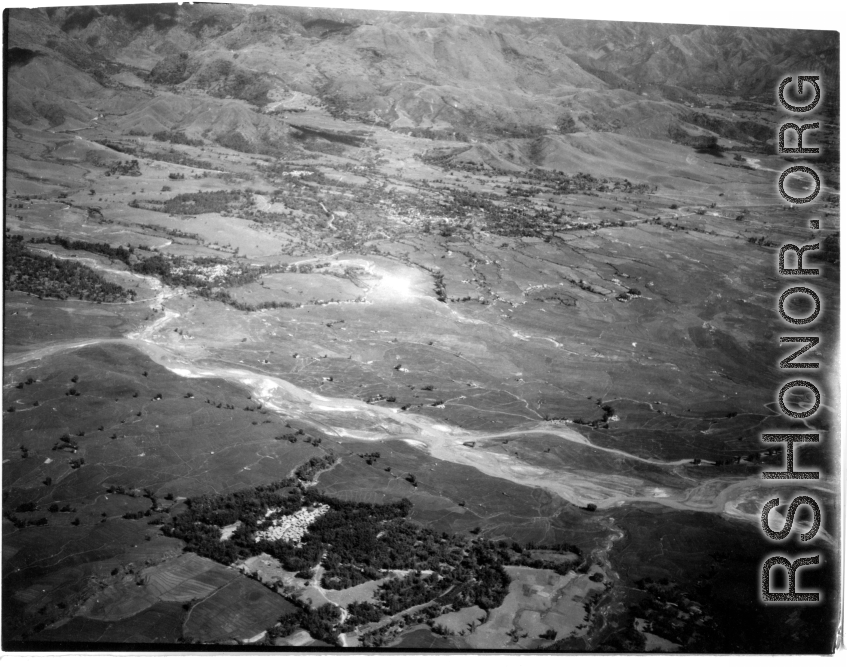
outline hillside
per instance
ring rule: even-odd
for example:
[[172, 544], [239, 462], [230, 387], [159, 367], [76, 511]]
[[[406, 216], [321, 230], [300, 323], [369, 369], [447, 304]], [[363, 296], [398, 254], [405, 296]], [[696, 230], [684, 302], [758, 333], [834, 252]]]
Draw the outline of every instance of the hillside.
[[[257, 110], [293, 94], [308, 95], [330, 106], [334, 113], [390, 126], [486, 139], [504, 133], [525, 137], [553, 131], [564, 114], [572, 116], [578, 129], [611, 131], [666, 141], [669, 127], [686, 116], [686, 106], [700, 94], [723, 94], [729, 88], [743, 99], [768, 98], [770, 82], [787, 69], [821, 68], [824, 75], [837, 79], [836, 37], [801, 32], [786, 40], [785, 31], [561, 20], [538, 21], [491, 17], [451, 17], [393, 12], [203, 5], [189, 8], [136, 5], [129, 7], [60, 8], [11, 14], [9, 46], [31, 52], [30, 61], [12, 69], [13, 117], [32, 123], [38, 117], [54, 125], [55, 118], [38, 106], [36, 97], [48, 89], [77, 120], [89, 112], [86, 102], [96, 102], [96, 111], [118, 113], [121, 98], [149, 94], [151, 84], [167, 85], [178, 97], [198, 90], [221, 99], [243, 99]], [[202, 135], [220, 120], [215, 114], [199, 118], [171, 101], [170, 123], [189, 126]], [[126, 121], [149, 128], [162, 120], [151, 110]], [[240, 128], [260, 123], [256, 117], [225, 121]], [[159, 115], [166, 103], [158, 99]]]

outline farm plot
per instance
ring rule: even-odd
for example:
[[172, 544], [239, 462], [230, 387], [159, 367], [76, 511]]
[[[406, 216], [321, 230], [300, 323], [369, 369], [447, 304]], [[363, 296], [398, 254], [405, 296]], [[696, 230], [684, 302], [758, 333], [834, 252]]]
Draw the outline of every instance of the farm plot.
[[54, 628], [49, 628], [38, 634], [38, 641], [62, 643], [98, 642], [107, 641], [111, 643], [139, 643], [176, 644], [181, 636], [182, 620], [186, 613], [180, 604], [160, 602], [141, 612], [118, 622], [111, 622], [96, 620], [78, 616]]
[[144, 570], [139, 574], [149, 592], [162, 599], [169, 601], [185, 601], [205, 598], [216, 590], [239, 576], [235, 572], [210, 560], [191, 553], [187, 553], [177, 558], [155, 567]]
[[229, 639], [246, 640], [256, 636], [275, 624], [282, 615], [296, 611], [296, 607], [254, 580], [239, 576], [237, 578], [192, 608], [185, 623], [184, 632], [186, 638], [200, 642], [221, 642]]
[[241, 576], [237, 572], [194, 554], [189, 553], [143, 570], [131, 580], [118, 583], [96, 593], [83, 607], [82, 615], [96, 620], [117, 621], [135, 615], [159, 602], [183, 602], [204, 599]]

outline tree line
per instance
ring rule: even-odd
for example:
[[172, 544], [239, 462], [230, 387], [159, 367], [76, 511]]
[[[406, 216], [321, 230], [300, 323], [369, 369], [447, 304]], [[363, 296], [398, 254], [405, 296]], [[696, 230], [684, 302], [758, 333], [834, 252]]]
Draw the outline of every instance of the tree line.
[[81, 300], [110, 303], [132, 301], [136, 295], [134, 290], [128, 290], [103, 278], [95, 271], [77, 262], [49, 257], [34, 253], [25, 246], [22, 236], [7, 235], [4, 250], [4, 284], [6, 290], [16, 290], [36, 295], [40, 298], [55, 298], [60, 299], [77, 298]]

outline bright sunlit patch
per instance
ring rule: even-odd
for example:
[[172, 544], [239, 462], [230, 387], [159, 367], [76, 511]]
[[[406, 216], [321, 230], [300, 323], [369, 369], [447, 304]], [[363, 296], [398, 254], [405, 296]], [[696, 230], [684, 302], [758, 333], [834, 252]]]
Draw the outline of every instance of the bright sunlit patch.
[[383, 273], [379, 285], [379, 291], [382, 295], [397, 299], [410, 299], [415, 296], [410, 278], [406, 276], [397, 274]]

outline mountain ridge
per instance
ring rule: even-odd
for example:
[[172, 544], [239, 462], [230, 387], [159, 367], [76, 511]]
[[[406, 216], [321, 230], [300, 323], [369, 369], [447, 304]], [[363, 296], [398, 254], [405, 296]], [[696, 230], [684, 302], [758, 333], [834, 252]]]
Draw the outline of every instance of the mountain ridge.
[[[316, 97], [337, 113], [391, 126], [485, 138], [521, 133], [527, 136], [553, 132], [563, 115], [573, 117], [576, 130], [607, 131], [670, 141], [690, 106], [702, 104], [701, 95], [727, 91], [740, 97], [766, 99], [780, 74], [819, 66], [822, 75], [832, 79], [837, 72], [837, 33], [792, 30], [790, 48], [786, 43], [787, 31], [705, 26], [536, 19], [277, 7], [128, 5], [109, 7], [81, 7], [12, 11], [9, 47], [32, 50], [37, 54], [29, 63], [12, 63], [11, 116], [21, 119], [44, 117], [34, 105], [24, 81], [40, 70], [32, 64], [45, 57], [81, 71], [60, 74], [70, 89], [54, 91], [63, 100], [84, 108], [94, 92], [88, 76], [111, 92], [96, 91], [100, 97], [117, 93], [119, 75], [139, 77], [138, 90], [164, 87], [178, 94], [200, 93], [243, 100], [259, 112], [268, 103], [296, 93]], [[255, 127], [246, 134], [262, 135]], [[25, 76], [13, 75], [25, 67]]]

